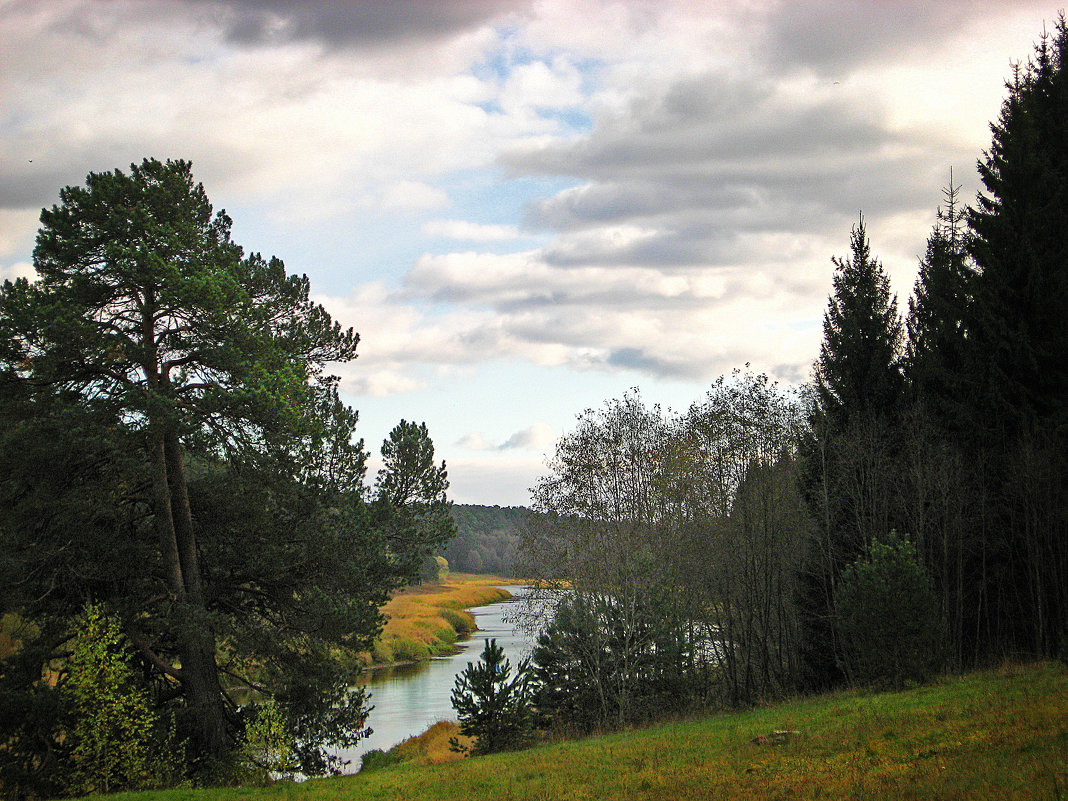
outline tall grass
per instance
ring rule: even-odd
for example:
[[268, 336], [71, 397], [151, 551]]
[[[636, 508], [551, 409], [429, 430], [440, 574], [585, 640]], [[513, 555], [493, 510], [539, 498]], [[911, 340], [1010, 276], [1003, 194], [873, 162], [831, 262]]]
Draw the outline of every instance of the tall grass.
[[511, 594], [495, 585], [508, 582], [498, 577], [454, 574], [441, 585], [412, 587], [398, 593], [382, 608], [387, 620], [385, 627], [371, 650], [359, 656], [364, 665], [420, 661], [451, 650], [459, 637], [475, 631], [474, 618], [466, 609], [508, 599]]
[[[1064, 665], [1049, 663], [974, 674], [903, 692], [873, 694], [848, 692], [731, 714], [721, 714], [622, 733], [426, 767], [398, 765], [363, 774], [255, 789], [189, 790], [115, 796], [116, 801], [266, 801], [276, 799], [343, 801], [398, 799], [417, 801], [484, 798], [545, 800], [560, 799], [712, 799], [769, 801], [773, 799], [953, 799], [977, 801], [1068, 798], [1068, 673]], [[777, 730], [800, 731], [781, 744], [752, 742]]]

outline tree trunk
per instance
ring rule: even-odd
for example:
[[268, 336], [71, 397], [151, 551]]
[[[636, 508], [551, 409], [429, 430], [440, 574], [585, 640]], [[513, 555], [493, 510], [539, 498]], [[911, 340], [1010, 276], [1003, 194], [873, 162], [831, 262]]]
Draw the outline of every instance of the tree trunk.
[[226, 756], [230, 747], [226, 716], [215, 656], [216, 642], [208, 621], [205, 596], [191, 515], [182, 446], [175, 431], [169, 429], [164, 436], [163, 446], [169, 490], [169, 509], [173, 522], [177, 552], [185, 591], [185, 600], [177, 609], [182, 618], [178, 625], [182, 664], [182, 683], [198, 756], [211, 762], [217, 762]]

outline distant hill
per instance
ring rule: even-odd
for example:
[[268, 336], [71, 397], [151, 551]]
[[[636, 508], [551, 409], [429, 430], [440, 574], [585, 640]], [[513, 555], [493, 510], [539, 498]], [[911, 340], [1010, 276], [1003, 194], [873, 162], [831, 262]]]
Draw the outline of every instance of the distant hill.
[[441, 553], [448, 561], [451, 570], [469, 573], [485, 573], [508, 575], [514, 571], [516, 553], [522, 528], [534, 513], [527, 508], [472, 505], [453, 505], [452, 510], [457, 526], [457, 534], [446, 546]]

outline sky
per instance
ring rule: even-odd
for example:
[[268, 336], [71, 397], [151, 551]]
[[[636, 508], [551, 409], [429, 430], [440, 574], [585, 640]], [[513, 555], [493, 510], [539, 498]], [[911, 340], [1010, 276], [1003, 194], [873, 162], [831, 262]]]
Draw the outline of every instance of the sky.
[[279, 256], [291, 272], [309, 275], [315, 299], [361, 336], [359, 359], [336, 367], [344, 399], [359, 411], [361, 434], [373, 454], [399, 419], [425, 421], [451, 480], [450, 498], [460, 503], [526, 505], [557, 439], [572, 429], [579, 414], [636, 387], [647, 402], [682, 411], [699, 400], [717, 377], [748, 365], [788, 386], [808, 381], [819, 346], [835, 256], [848, 256], [849, 231], [863, 213], [873, 252], [884, 264], [903, 312], [949, 173], [970, 202], [979, 188], [975, 165], [989, 141], [1013, 63], [1026, 60], [1057, 5], [1009, 0], [810, 0], [618, 0], [144, 0], [0, 0], [0, 278], [33, 277], [32, 252], [41, 209], [56, 203], [62, 186], [83, 184], [87, 173], [127, 168], [145, 157], [187, 159], [215, 206], [232, 216], [234, 240], [248, 251]]

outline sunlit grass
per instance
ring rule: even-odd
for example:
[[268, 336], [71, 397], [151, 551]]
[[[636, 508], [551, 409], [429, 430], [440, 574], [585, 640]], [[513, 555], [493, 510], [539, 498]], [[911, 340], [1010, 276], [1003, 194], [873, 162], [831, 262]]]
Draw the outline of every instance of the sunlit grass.
[[510, 581], [499, 577], [453, 574], [442, 585], [411, 587], [395, 595], [383, 608], [388, 620], [372, 651], [361, 654], [361, 660], [366, 664], [385, 664], [410, 661], [420, 661], [451, 650], [459, 637], [475, 630], [474, 616], [465, 610], [510, 598], [510, 594], [496, 585]]
[[[738, 799], [924, 799], [995, 800], [1068, 798], [1068, 672], [1063, 664], [1044, 664], [978, 673], [903, 692], [872, 694], [849, 692], [571, 742], [546, 745], [525, 751], [427, 766], [396, 765], [365, 774], [253, 789], [187, 790], [114, 796], [132, 801], [314, 799], [345, 801], [384, 799], [604, 799]], [[752, 739], [784, 728], [801, 732], [781, 745], [752, 743]], [[427, 763], [437, 734], [410, 746]]]

